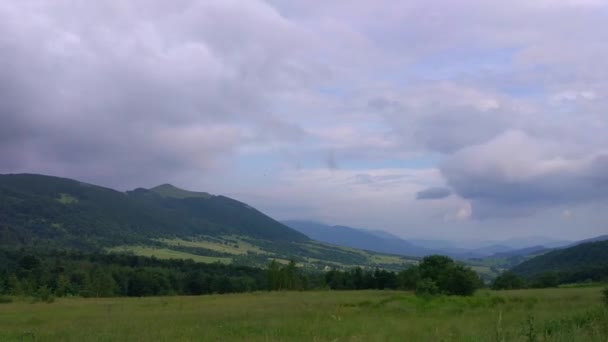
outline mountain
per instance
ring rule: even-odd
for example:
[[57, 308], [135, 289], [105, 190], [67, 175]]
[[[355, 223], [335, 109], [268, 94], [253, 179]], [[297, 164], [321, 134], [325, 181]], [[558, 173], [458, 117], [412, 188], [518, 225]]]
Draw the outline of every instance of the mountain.
[[308, 237], [278, 222], [249, 206], [228, 197], [190, 192], [166, 185], [149, 190], [141, 188], [126, 193], [65, 178], [26, 174], [0, 175], [0, 218], [1, 244], [28, 244], [46, 240], [63, 242], [69, 245], [107, 246], [122, 243], [139, 242], [147, 238], [205, 235], [240, 235], [270, 240], [305, 241]]
[[203, 192], [196, 192], [184, 190], [176, 187], [170, 184], [163, 184], [152, 188], [151, 187], [150, 191], [154, 192], [165, 198], [175, 198], [179, 199], [190, 198], [204, 198], [208, 199], [212, 197], [209, 193]]
[[608, 240], [602, 241], [588, 242], [562, 249], [557, 249], [525, 261], [511, 269], [515, 273], [527, 277], [534, 277], [548, 272], [571, 273], [584, 272], [590, 270], [597, 270], [604, 272], [604, 276], [608, 276]]
[[72, 249], [84, 251], [119, 252], [168, 259], [192, 259], [199, 262], [233, 263], [250, 266], [266, 266], [272, 258], [287, 263], [292, 259], [302, 266], [316, 268], [380, 267], [397, 270], [416, 261], [408, 258], [340, 247], [315, 241], [303, 234], [278, 222], [245, 203], [223, 196], [185, 190], [169, 184], [164, 184], [150, 189], [138, 188], [131, 191], [123, 192], [66, 178], [29, 174], [0, 175], [0, 248], [17, 248]]
[[569, 244], [567, 247], [577, 246], [578, 245], [590, 242], [595, 242], [604, 241], [608, 240], [608, 235], [603, 235], [599, 236], [582, 240]]
[[547, 251], [552, 250], [543, 246], [532, 246], [530, 247], [522, 248], [518, 249], [510, 250], [504, 252], [494, 253], [487, 258], [506, 258], [520, 256], [525, 256], [533, 254], [540, 254]]
[[536, 246], [543, 246], [547, 248], [554, 248], [566, 246], [572, 243], [572, 241], [562, 240], [539, 236], [531, 236], [529, 237], [515, 238], [500, 240], [464, 240], [454, 241], [440, 240], [418, 239], [409, 239], [408, 241], [419, 246], [427, 248], [446, 251], [450, 251], [454, 253], [464, 253], [473, 251], [477, 251], [476, 254], [492, 252], [490, 253], [496, 253], [505, 252], [509, 250], [516, 250]]
[[379, 252], [395, 254], [407, 256], [423, 256], [439, 253], [436, 251], [417, 246], [388, 233], [374, 231], [370, 231], [344, 226], [331, 226], [311, 221], [289, 220], [282, 223], [304, 234], [313, 239], [327, 243]]

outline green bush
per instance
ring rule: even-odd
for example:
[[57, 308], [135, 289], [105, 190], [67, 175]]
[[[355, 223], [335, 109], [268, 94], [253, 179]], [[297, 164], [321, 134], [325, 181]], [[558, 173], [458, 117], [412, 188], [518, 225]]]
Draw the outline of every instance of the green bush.
[[605, 287], [602, 291], [602, 301], [604, 305], [608, 307], [608, 287]]
[[494, 280], [492, 285], [492, 289], [496, 290], [515, 289], [520, 289], [525, 287], [525, 283], [523, 279], [512, 272], [505, 271]]
[[416, 285], [415, 295], [419, 296], [431, 296], [439, 294], [439, 289], [436, 283], [432, 279], [428, 278], [424, 278], [424, 279], [419, 280]]
[[41, 301], [48, 303], [51, 303], [55, 301], [55, 297], [50, 289], [46, 286], [41, 286], [36, 292], [34, 296], [34, 302]]
[[0, 296], [0, 304], [5, 304], [12, 303], [13, 301], [13, 299], [11, 297], [7, 296]]

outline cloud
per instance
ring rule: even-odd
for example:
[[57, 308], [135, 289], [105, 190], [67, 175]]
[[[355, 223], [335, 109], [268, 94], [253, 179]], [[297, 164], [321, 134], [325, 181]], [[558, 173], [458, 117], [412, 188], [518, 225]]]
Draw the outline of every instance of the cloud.
[[[598, 29], [607, 21], [607, 2], [598, 0], [486, 2], [481, 0], [451, 1], [288, 1], [110, 0], [102, 2], [53, 0], [1, 2], [0, 10], [0, 172], [34, 172], [55, 174], [124, 189], [170, 182], [197, 190], [241, 193], [278, 216], [297, 211], [359, 226], [380, 221], [396, 229], [415, 231], [419, 227], [441, 229], [443, 220], [475, 236], [488, 229], [513, 231], [513, 226], [542, 229], [546, 222], [595, 227], [603, 216], [591, 209], [606, 204], [605, 179], [608, 132], [608, 46]], [[416, 197], [440, 196], [428, 188], [444, 183], [452, 194], [441, 201], [415, 201]], [[270, 173], [280, 185], [269, 194]], [[416, 171], [434, 169], [431, 181]], [[566, 220], [560, 218], [565, 209], [577, 213]], [[360, 222], [343, 222], [353, 219], [353, 206]]]
[[447, 197], [450, 196], [451, 192], [452, 191], [448, 188], [440, 187], [433, 187], [422, 190], [416, 193], [416, 199], [420, 200], [435, 199], [442, 199]]
[[473, 217], [482, 218], [497, 216], [506, 216], [529, 215], [540, 209], [557, 206], [575, 204], [608, 199], [608, 153], [600, 153], [574, 158], [567, 158], [560, 154], [560, 144], [535, 139], [520, 131], [509, 131], [486, 143], [469, 147], [456, 153], [443, 163], [440, 170], [457, 195], [472, 202]]
[[301, 60], [299, 53], [306, 44], [305, 34], [280, 16], [273, 8], [262, 2], [239, 3], [228, 1], [180, 1], [169, 5], [163, 1], [112, 1], [94, 3], [57, 0], [48, 2], [6, 3], [0, 5], [0, 74], [0, 112], [2, 123], [0, 130], [0, 172], [30, 171], [76, 177], [120, 187], [134, 186], [136, 182], [161, 182], [184, 171], [204, 174], [210, 169], [216, 168], [243, 144], [262, 139], [269, 143], [277, 141], [298, 141], [304, 134], [301, 128], [272, 114], [269, 99], [273, 93], [298, 88], [316, 76], [315, 65]]

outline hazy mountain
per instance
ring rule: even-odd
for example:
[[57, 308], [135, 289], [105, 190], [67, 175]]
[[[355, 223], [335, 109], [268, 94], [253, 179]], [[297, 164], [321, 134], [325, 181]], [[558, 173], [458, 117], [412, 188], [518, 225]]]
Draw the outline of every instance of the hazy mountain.
[[542, 246], [533, 246], [524, 248], [511, 250], [503, 252], [495, 253], [489, 256], [489, 258], [507, 258], [517, 256], [524, 256], [534, 254], [539, 254], [550, 250], [552, 249]]
[[604, 241], [608, 240], [608, 235], [603, 235], [599, 236], [582, 240], [574, 242], [569, 244], [568, 247], [570, 247], [586, 243], [591, 242]]
[[320, 223], [309, 221], [289, 220], [282, 223], [304, 234], [313, 239], [324, 242], [344, 246], [386, 253], [397, 254], [407, 256], [424, 256], [438, 253], [439, 252], [418, 246], [388, 233], [375, 231], [371, 231], [344, 226], [331, 226]]
[[427, 248], [459, 251], [468, 250], [481, 250], [486, 249], [491, 250], [493, 245], [496, 248], [495, 252], [501, 252], [500, 249], [508, 248], [513, 250], [536, 246], [543, 246], [548, 248], [552, 248], [566, 246], [572, 243], [572, 241], [551, 238], [539, 236], [533, 236], [529, 237], [515, 238], [500, 240], [475, 240], [471, 239], [465, 240], [444, 240], [422, 239], [407, 239], [412, 243]]

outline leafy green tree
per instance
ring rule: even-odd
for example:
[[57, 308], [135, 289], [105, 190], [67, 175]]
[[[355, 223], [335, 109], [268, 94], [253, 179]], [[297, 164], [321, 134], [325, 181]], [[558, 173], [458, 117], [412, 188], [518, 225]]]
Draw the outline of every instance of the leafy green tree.
[[405, 290], [415, 290], [417, 284], [420, 279], [420, 274], [419, 267], [413, 266], [405, 270], [399, 272], [398, 277], [399, 288]]
[[444, 274], [446, 270], [454, 266], [454, 261], [450, 258], [446, 256], [438, 255], [431, 255], [423, 258], [418, 267], [419, 267], [420, 277], [423, 278], [428, 278], [432, 279], [436, 281]]
[[10, 294], [16, 296], [20, 296], [24, 294], [24, 290], [21, 282], [17, 277], [15, 274], [11, 274], [7, 280], [7, 284], [8, 290]]
[[[449, 295], [472, 295], [481, 282], [479, 277], [472, 269], [457, 264], [450, 258], [446, 256], [436, 255], [424, 257], [418, 266], [419, 279], [431, 279], [440, 292]], [[424, 286], [428, 285], [428, 281], [419, 282], [415, 285], [418, 292], [418, 286], [422, 284]]]
[[496, 278], [494, 280], [492, 284], [492, 289], [496, 290], [513, 289], [520, 289], [525, 287], [525, 280], [514, 273], [509, 271], [505, 271], [500, 275]]
[[466, 268], [460, 265], [456, 265], [445, 271], [446, 273], [442, 291], [449, 295], [454, 295], [469, 296], [473, 294], [478, 286], [479, 282], [479, 277], [474, 271], [469, 268]]
[[73, 293], [73, 290], [69, 280], [67, 276], [63, 274], [61, 274], [57, 276], [55, 294], [60, 297], [68, 295]]
[[416, 285], [416, 289], [415, 292], [417, 296], [429, 296], [436, 295], [440, 293], [440, 290], [437, 285], [432, 279], [428, 278], [423, 278], [418, 281]]
[[540, 275], [533, 283], [533, 287], [540, 288], [545, 288], [556, 287], [558, 286], [560, 282], [559, 278], [557, 274], [553, 272], [548, 272]]
[[88, 296], [95, 297], [109, 297], [114, 295], [117, 287], [116, 283], [112, 276], [108, 271], [103, 269], [99, 267], [94, 267], [89, 276], [89, 280], [85, 291]]
[[292, 258], [292, 260], [290, 260], [289, 264], [283, 268], [283, 279], [284, 281], [283, 288], [288, 289], [296, 289], [297, 285], [297, 271], [295, 262]]
[[359, 267], [355, 267], [357, 268], [353, 269], [351, 275], [354, 288], [355, 289], [359, 290], [364, 288], [364, 275], [363, 270]]
[[273, 259], [270, 264], [267, 270], [268, 284], [269, 290], [280, 290], [281, 288], [281, 282], [282, 282], [281, 278], [282, 278], [280, 265], [277, 261]]

